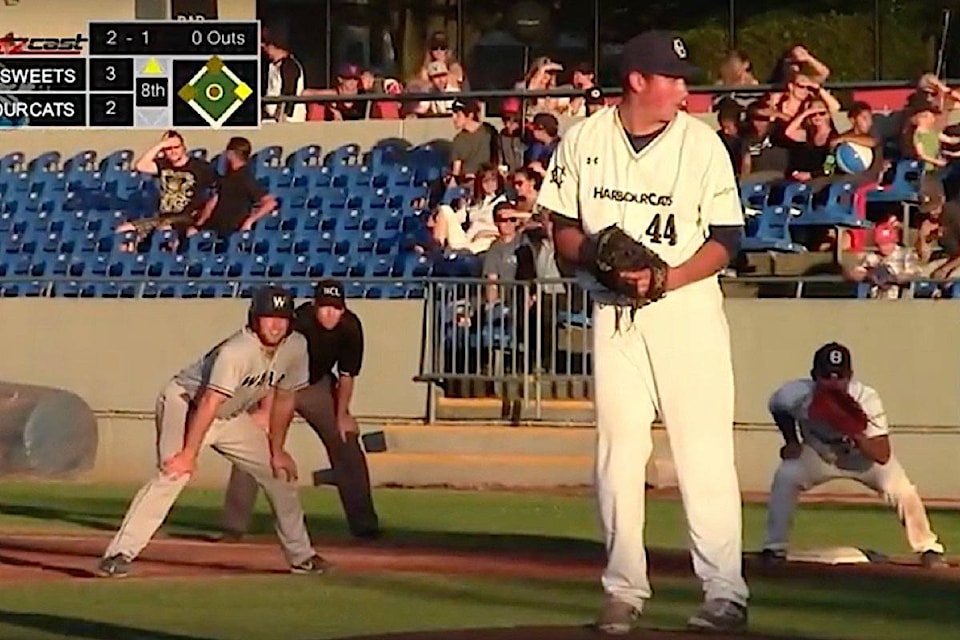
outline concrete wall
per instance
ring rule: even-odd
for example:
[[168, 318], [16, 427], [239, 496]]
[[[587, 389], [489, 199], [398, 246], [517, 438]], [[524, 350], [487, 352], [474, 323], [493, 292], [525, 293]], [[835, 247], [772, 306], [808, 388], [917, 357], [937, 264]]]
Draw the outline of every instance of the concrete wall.
[[[246, 300], [185, 300], [172, 304], [163, 301], [111, 300], [0, 300], [0, 334], [10, 341], [0, 362], [0, 380], [62, 388], [78, 393], [97, 412], [152, 412], [156, 394], [170, 376], [242, 325], [246, 316]], [[415, 418], [424, 415], [427, 389], [411, 380], [418, 372], [421, 347], [418, 329], [423, 319], [423, 303], [418, 301], [395, 301], [355, 300], [350, 305], [364, 321], [367, 354], [356, 392], [355, 408], [359, 415], [382, 418]], [[391, 330], [414, 339], [395, 339]]]

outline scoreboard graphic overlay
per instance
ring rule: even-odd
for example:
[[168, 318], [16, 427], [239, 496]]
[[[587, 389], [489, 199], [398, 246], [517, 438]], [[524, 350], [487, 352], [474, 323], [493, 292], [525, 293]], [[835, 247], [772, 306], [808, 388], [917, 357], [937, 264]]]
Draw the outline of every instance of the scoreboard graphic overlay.
[[0, 37], [0, 129], [18, 128], [247, 129], [260, 127], [260, 22], [180, 21], [133, 21], [129, 22], [90, 22], [86, 33], [67, 38], [48, 38], [35, 34]]

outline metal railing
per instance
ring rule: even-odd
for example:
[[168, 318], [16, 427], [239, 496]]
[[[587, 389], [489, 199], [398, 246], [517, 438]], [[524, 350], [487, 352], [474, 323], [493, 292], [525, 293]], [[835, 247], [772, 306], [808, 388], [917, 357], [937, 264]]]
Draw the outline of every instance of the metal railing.
[[[322, 94], [266, 96], [261, 97], [262, 104], [284, 104], [289, 103], [320, 104], [346, 101], [355, 102], [407, 102], [468, 100], [473, 99], [482, 101], [493, 100], [498, 101], [512, 97], [523, 99], [586, 97], [587, 90], [568, 88], [557, 88], [547, 90], [503, 89], [477, 90], [438, 93], [426, 92], [404, 92], [399, 94], [381, 93], [365, 93], [342, 95], [333, 93]], [[738, 86], [698, 85], [687, 87], [691, 95], [754, 94], [783, 90], [780, 84], [759, 84]], [[831, 91], [909, 89], [917, 87], [914, 81], [899, 80], [893, 81], [826, 82], [823, 87]], [[620, 86], [600, 87], [603, 97], [619, 97], [624, 92]], [[950, 86], [960, 84], [960, 79], [943, 79]]]

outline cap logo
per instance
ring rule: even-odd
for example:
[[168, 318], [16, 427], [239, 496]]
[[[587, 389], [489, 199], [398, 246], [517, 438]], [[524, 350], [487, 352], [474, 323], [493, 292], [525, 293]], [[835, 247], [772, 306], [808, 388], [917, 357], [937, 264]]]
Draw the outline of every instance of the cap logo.
[[281, 309], [286, 306], [286, 297], [279, 295], [273, 296], [273, 304], [275, 308]]
[[323, 295], [334, 297], [338, 297], [341, 295], [338, 287], [334, 286], [327, 286], [323, 288]]
[[678, 38], [673, 38], [673, 48], [678, 58], [682, 59], [686, 59], [688, 54], [684, 43], [682, 39]]
[[831, 364], [836, 366], [842, 364], [843, 360], [843, 354], [838, 350], [831, 350], [828, 355], [829, 361]]

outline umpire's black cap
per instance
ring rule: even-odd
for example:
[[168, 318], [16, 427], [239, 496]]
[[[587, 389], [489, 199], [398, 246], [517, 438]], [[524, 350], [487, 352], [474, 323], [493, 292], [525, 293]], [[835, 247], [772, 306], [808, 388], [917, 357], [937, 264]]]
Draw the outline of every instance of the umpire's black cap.
[[265, 317], [277, 317], [293, 319], [294, 315], [294, 303], [293, 296], [284, 288], [272, 285], [258, 288], [253, 293], [250, 305], [250, 318]]
[[820, 347], [814, 355], [811, 375], [814, 379], [847, 378], [852, 375], [852, 358], [850, 350], [845, 346], [836, 342], [831, 342]]
[[345, 295], [343, 285], [339, 281], [331, 279], [321, 280], [316, 286], [314, 293], [314, 302], [317, 307], [329, 306], [341, 309], [345, 309]]
[[626, 43], [622, 51], [620, 62], [621, 78], [626, 78], [631, 72], [679, 78], [692, 79], [700, 72], [699, 68], [689, 62], [688, 48], [684, 40], [667, 32], [653, 30], [641, 33]]

